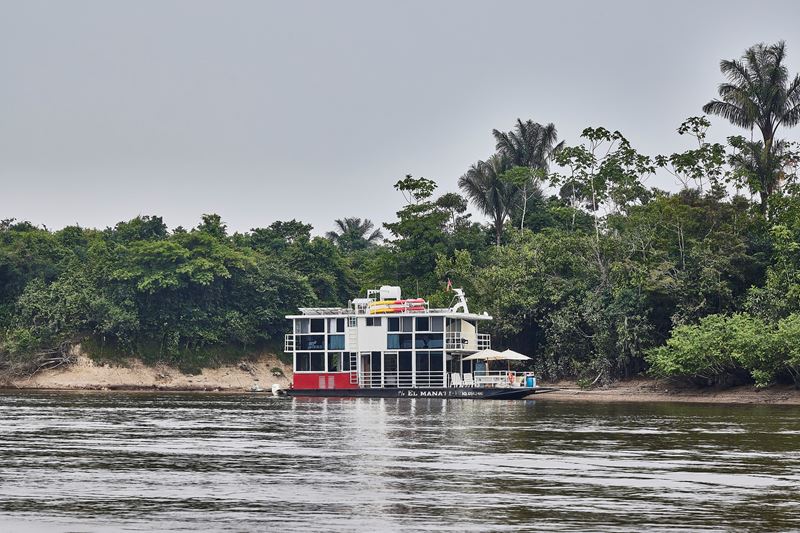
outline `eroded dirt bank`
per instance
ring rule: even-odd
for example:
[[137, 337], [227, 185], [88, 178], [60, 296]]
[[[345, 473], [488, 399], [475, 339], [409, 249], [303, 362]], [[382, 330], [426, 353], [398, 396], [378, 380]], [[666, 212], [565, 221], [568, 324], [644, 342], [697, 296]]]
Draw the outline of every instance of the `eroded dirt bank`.
[[[2, 385], [7, 388], [64, 390], [165, 390], [188, 391], [248, 391], [256, 389], [269, 390], [274, 382], [286, 388], [291, 380], [291, 367], [280, 362], [275, 356], [265, 355], [254, 361], [242, 361], [236, 364], [206, 369], [197, 375], [185, 374], [176, 368], [164, 365], [148, 366], [136, 359], [131, 359], [123, 365], [114, 365], [97, 363], [85, 355], [78, 355], [76, 363], [65, 367], [40, 372], [29, 378], [6, 379]], [[273, 369], [280, 368], [282, 375]]]
[[667, 381], [644, 379], [637, 379], [614, 383], [608, 386], [585, 390], [576, 386], [574, 382], [540, 383], [540, 385], [558, 387], [558, 391], [535, 396], [535, 400], [550, 401], [622, 402], [680, 402], [703, 403], [760, 404], [800, 405], [800, 391], [791, 386], [778, 385], [763, 389], [758, 389], [751, 385], [746, 385], [724, 389], [708, 389], [679, 386]]

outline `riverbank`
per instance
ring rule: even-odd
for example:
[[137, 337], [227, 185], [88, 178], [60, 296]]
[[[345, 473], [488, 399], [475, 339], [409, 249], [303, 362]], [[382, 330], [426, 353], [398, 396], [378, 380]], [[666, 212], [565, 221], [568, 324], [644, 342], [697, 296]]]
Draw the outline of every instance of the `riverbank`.
[[[96, 362], [84, 354], [79, 354], [74, 365], [40, 372], [29, 378], [0, 380], [0, 387], [21, 389], [50, 390], [200, 391], [219, 392], [242, 392], [256, 390], [268, 391], [275, 382], [285, 388], [290, 387], [292, 376], [291, 365], [285, 365], [275, 355], [265, 354], [254, 360], [204, 369], [198, 374], [186, 374], [175, 368], [164, 365], [148, 366], [137, 359], [131, 359], [122, 366]], [[721, 389], [679, 386], [667, 381], [639, 378], [590, 389], [581, 389], [573, 381], [539, 382], [542, 387], [555, 387], [559, 390], [533, 396], [536, 400], [605, 403], [612, 402], [673, 402], [698, 403], [800, 405], [800, 391], [789, 385], [779, 385], [759, 390], [750, 385]]]
[[672, 402], [697, 403], [800, 405], [800, 390], [788, 385], [777, 385], [763, 389], [758, 389], [751, 385], [745, 385], [723, 389], [690, 387], [676, 385], [667, 381], [650, 379], [635, 379], [615, 383], [607, 386], [589, 389], [582, 389], [571, 382], [540, 383], [541, 386], [556, 387], [560, 390], [534, 396], [536, 400], [549, 401], [588, 402], [604, 403], [611, 402]]
[[275, 382], [285, 388], [290, 385], [292, 372], [290, 365], [285, 365], [273, 355], [266, 354], [253, 361], [242, 361], [236, 364], [204, 369], [197, 375], [183, 373], [179, 369], [165, 365], [147, 366], [137, 359], [131, 359], [123, 365], [113, 365], [106, 363], [98, 363], [81, 353], [75, 363], [66, 367], [42, 371], [28, 378], [6, 379], [1, 384], [6, 388], [56, 390], [152, 390], [175, 391], [234, 391], [269, 390]]

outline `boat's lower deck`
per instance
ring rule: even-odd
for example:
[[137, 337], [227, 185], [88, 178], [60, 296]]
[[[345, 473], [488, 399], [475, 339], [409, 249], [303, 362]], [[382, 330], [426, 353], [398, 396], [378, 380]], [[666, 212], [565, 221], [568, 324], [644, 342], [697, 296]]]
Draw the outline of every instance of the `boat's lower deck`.
[[556, 389], [540, 387], [528, 388], [520, 387], [435, 387], [433, 388], [363, 388], [341, 389], [287, 389], [288, 395], [299, 397], [365, 397], [388, 398], [440, 398], [463, 399], [522, 399], [533, 394], [548, 392]]

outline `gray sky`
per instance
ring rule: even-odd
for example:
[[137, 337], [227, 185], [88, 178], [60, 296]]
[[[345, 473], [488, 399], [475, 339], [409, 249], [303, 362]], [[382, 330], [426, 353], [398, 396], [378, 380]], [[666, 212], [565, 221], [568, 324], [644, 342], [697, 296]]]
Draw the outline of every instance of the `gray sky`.
[[[790, 71], [800, 72], [800, 2], [663, 2], [551, 2], [207, 1], [199, 0], [75, 1], [0, 0], [0, 218], [14, 217], [57, 228], [72, 224], [101, 228], [143, 213], [162, 215], [170, 226], [196, 226], [202, 213], [218, 212], [233, 230], [243, 231], [293, 217], [313, 224], [319, 233], [331, 228], [334, 217], [361, 216], [380, 222], [391, 220], [404, 200], [391, 186], [406, 173], [437, 179], [441, 191], [456, 190], [457, 178], [475, 161], [493, 152], [492, 128], [509, 129], [517, 117], [556, 124], [561, 137], [574, 144], [582, 128], [595, 124], [622, 131], [640, 151], [651, 154], [678, 151], [690, 145], [674, 131], [685, 117], [701, 114], [700, 107], [717, 93], [719, 59], [737, 57], [754, 42], [787, 40]], [[716, 118], [711, 133], [718, 141], [738, 131]], [[656, 177], [648, 184], [674, 188], [671, 179]], [[797, 141], [800, 129], [781, 133]]]

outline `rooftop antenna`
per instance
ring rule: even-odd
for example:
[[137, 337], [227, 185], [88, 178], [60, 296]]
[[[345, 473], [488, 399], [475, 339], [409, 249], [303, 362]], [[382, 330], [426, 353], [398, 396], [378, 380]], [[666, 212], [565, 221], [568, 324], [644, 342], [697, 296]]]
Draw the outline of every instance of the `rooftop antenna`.
[[455, 292], [454, 301], [456, 301], [455, 305], [452, 306], [451, 311], [455, 313], [460, 310], [464, 313], [469, 313], [466, 296], [465, 297], [463, 288], [455, 288], [454, 291]]

